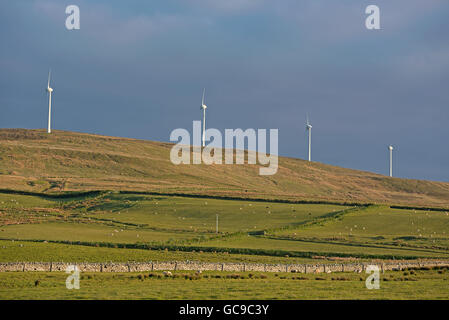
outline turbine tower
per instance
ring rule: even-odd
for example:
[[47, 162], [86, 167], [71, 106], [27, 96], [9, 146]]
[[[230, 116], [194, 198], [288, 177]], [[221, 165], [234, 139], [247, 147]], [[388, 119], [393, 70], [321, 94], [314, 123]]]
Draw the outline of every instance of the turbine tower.
[[50, 87], [51, 71], [50, 69], [48, 76], [48, 82], [46, 90], [48, 92], [49, 98], [49, 102], [48, 119], [48, 128], [47, 132], [50, 133], [51, 133], [51, 109], [52, 95], [53, 89]]
[[206, 112], [207, 106], [206, 106], [204, 101], [205, 99], [205, 87], [203, 90], [202, 103], [200, 109], [203, 110], [203, 114], [202, 129], [202, 147], [205, 147], [205, 134], [206, 128], [205, 124], [206, 116]]
[[307, 115], [306, 128], [307, 132], [308, 130], [308, 160], [310, 163], [311, 159], [311, 140], [312, 130], [312, 126], [309, 122], [309, 119]]
[[391, 145], [388, 147], [390, 159], [390, 165], [389, 176], [392, 177], [393, 175], [393, 171], [392, 173], [393, 169], [392, 167], [393, 165], [393, 149], [394, 149], [392, 145]]

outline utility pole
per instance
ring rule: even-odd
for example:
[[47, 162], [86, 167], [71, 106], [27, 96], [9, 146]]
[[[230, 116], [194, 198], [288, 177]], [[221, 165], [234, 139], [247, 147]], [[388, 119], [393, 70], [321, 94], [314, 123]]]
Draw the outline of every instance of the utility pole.
[[216, 214], [216, 232], [218, 235], [218, 214]]

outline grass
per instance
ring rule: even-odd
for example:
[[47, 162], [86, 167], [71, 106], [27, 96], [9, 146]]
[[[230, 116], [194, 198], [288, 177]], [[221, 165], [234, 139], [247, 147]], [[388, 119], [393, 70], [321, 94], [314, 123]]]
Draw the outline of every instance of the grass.
[[87, 208], [88, 216], [120, 222], [144, 225], [162, 229], [173, 229], [200, 232], [216, 232], [216, 214], [219, 218], [219, 231], [223, 233], [246, 232], [271, 228], [277, 228], [288, 225], [297, 224], [330, 212], [340, 210], [347, 207], [332, 205], [290, 204], [278, 203], [266, 203], [246, 201], [235, 201], [211, 199], [184, 198], [176, 197], [156, 197], [116, 194], [110, 194], [101, 199], [101, 204]]
[[446, 256], [449, 252], [449, 213], [445, 212], [416, 210], [393, 209], [382, 206], [377, 206], [354, 212], [350, 212], [343, 217], [321, 224], [312, 225], [301, 228], [293, 228], [275, 231], [270, 234], [273, 238], [294, 240], [318, 243], [327, 243], [331, 245], [358, 245], [362, 247], [394, 247], [399, 250], [440, 252]]
[[401, 299], [449, 299], [448, 283], [449, 273], [445, 268], [440, 274], [438, 270], [416, 271], [412, 274], [398, 271], [381, 274], [380, 290], [368, 290], [365, 286], [366, 274], [345, 273], [335, 274], [324, 274], [252, 273], [204, 272], [200, 275], [190, 272], [173, 272], [171, 276], [164, 276], [162, 272], [109, 274], [103, 273], [81, 273], [80, 290], [69, 290], [65, 288], [66, 273], [21, 272], [0, 273], [0, 299], [263, 299]]
[[385, 258], [408, 259], [421, 257], [430, 258], [441, 258], [445, 259], [449, 258], [449, 252], [441, 250], [431, 249], [409, 248], [384, 245], [375, 247], [364, 244], [354, 243], [333, 243], [330, 241], [302, 241], [287, 239], [281, 239], [261, 237], [242, 236], [228, 239], [218, 239], [202, 242], [199, 246], [209, 247], [258, 249], [273, 250], [273, 251], [280, 250], [287, 252], [291, 252], [291, 255], [311, 252], [315, 255], [346, 256], [360, 257]]
[[[339, 237], [349, 236], [353, 237], [372, 238], [382, 235], [385, 239], [404, 238], [449, 238], [449, 212], [435, 212], [416, 210], [393, 209], [383, 206], [378, 206], [365, 209], [365, 210], [346, 214], [344, 218], [335, 220], [330, 223], [323, 226], [315, 226], [298, 230], [302, 236]], [[292, 230], [276, 232], [277, 235], [281, 235], [292, 234]]]
[[90, 223], [74, 223], [68, 222], [62, 223], [50, 223], [28, 224], [13, 225], [3, 228], [0, 234], [2, 238], [31, 240], [53, 240], [70, 241], [85, 240], [95, 242], [133, 243], [140, 242], [167, 242], [171, 239], [188, 239], [199, 235], [198, 234], [188, 233], [165, 232], [140, 229], [122, 229], [100, 224]]
[[194, 252], [155, 250], [129, 249], [117, 248], [95, 247], [54, 243], [20, 241], [0, 240], [0, 262], [87, 262], [126, 262], [133, 261], [137, 262], [158, 261], [184, 261], [188, 260], [193, 261], [218, 262], [238, 262], [275, 264], [280, 263], [284, 264], [305, 263], [333, 263], [331, 260], [321, 259], [286, 257], [267, 256], [259, 255], [231, 254], [220, 252], [202, 252], [198, 251]]
[[9, 194], [0, 193], [0, 204], [3, 209], [26, 209], [39, 207], [44, 208], [51, 208], [56, 206], [55, 202], [50, 200], [45, 199], [41, 197], [32, 196], [16, 194], [13, 196]]
[[392, 178], [377, 174], [285, 157], [279, 157], [279, 170], [275, 176], [259, 176], [258, 171], [259, 165], [172, 165], [169, 155], [172, 144], [71, 132], [55, 131], [49, 136], [44, 130], [0, 129], [0, 184], [3, 189], [8, 189], [49, 193], [66, 191], [114, 190], [193, 194], [213, 196], [279, 200], [304, 200], [350, 202], [372, 202], [404, 205], [449, 207], [449, 183]]
[[[172, 144], [59, 131], [49, 135], [42, 130], [0, 129], [0, 253], [0, 262], [50, 261], [85, 262], [171, 261], [191, 260], [217, 262], [278, 263], [327, 263], [358, 260], [386, 259], [449, 258], [449, 191], [449, 183], [390, 178], [381, 175], [295, 159], [280, 157], [278, 174], [271, 176], [259, 176], [257, 165], [174, 165], [168, 160]], [[447, 270], [409, 270], [407, 274], [387, 273], [383, 279], [381, 291], [366, 290], [358, 274], [328, 275], [258, 274], [251, 277], [247, 274], [206, 273], [197, 279], [192, 274], [169, 279], [141, 274], [86, 274], [80, 291], [65, 290], [65, 273], [0, 273], [0, 299], [125, 299], [129, 298], [148, 299], [395, 299], [448, 299]], [[217, 214], [219, 221], [219, 233], [215, 231]]]
[[[47, 241], [57, 244], [73, 243], [87, 246], [98, 247], [157, 250], [167, 248], [172, 251], [229, 252], [235, 254], [281, 257], [310, 258], [314, 256], [398, 259], [431, 258], [447, 258], [449, 254], [445, 232], [449, 218], [445, 211], [432, 212], [390, 208], [383, 206], [353, 207], [324, 204], [300, 204], [160, 196], [104, 192], [92, 195], [68, 197], [63, 199], [32, 195], [1, 194], [0, 239]], [[416, 227], [428, 232], [428, 237], [417, 237], [413, 232]], [[219, 234], [214, 233], [216, 213], [219, 215]], [[16, 261], [14, 254], [8, 258]]]
[[333, 205], [288, 204], [282, 203], [267, 203], [194, 198], [169, 197], [105, 193], [95, 197], [89, 196], [85, 198], [76, 197], [73, 201], [56, 199], [52, 201], [36, 196], [0, 194], [4, 199], [0, 206], [3, 213], [0, 217], [0, 238], [7, 239], [102, 242], [113, 243], [173, 243], [211, 237], [215, 237], [216, 215], [219, 216], [219, 236], [231, 234], [297, 225], [320, 216], [346, 207]]

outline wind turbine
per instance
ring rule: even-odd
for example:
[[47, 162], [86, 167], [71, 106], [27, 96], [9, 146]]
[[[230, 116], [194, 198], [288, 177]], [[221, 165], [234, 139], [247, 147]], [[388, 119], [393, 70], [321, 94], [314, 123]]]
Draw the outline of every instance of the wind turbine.
[[53, 90], [50, 86], [51, 72], [51, 70], [49, 70], [48, 78], [48, 82], [46, 90], [48, 92], [49, 96], [49, 103], [48, 120], [48, 128], [47, 132], [50, 133], [51, 133], [51, 110], [52, 94]]
[[310, 163], [311, 159], [311, 140], [312, 130], [312, 126], [309, 121], [308, 114], [307, 116], [306, 125], [306, 129], [308, 132], [308, 160]]
[[205, 124], [206, 116], [206, 112], [207, 106], [206, 106], [204, 101], [205, 99], [205, 89], [204, 87], [203, 92], [202, 101], [200, 109], [204, 110], [203, 111], [202, 132], [202, 147], [205, 147], [205, 134], [206, 128]]
[[392, 173], [393, 169], [392, 167], [393, 165], [393, 151], [394, 149], [392, 145], [391, 144], [388, 148], [390, 157], [390, 169], [389, 174], [391, 178], [393, 175], [393, 171]]

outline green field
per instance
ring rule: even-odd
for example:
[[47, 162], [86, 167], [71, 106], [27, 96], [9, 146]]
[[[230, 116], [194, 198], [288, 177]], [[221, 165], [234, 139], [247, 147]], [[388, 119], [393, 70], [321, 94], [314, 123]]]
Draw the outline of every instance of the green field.
[[[422, 259], [449, 260], [449, 209], [449, 183], [388, 178], [380, 175], [281, 157], [279, 172], [274, 176], [264, 177], [257, 175], [257, 166], [173, 166], [167, 159], [171, 144], [65, 132], [47, 135], [39, 130], [0, 130], [0, 262], [63, 262], [194, 261], [264, 263], [339, 263]], [[138, 279], [136, 274], [107, 274], [85, 275], [83, 290], [75, 292], [63, 289], [62, 273], [0, 273], [0, 298], [40, 298], [94, 299], [158, 298], [289, 299], [350, 298], [363, 299], [430, 298], [447, 299], [447, 269], [418, 272], [411, 278], [399, 273], [392, 273], [394, 279], [384, 278], [383, 290], [376, 292], [367, 290], [357, 274], [345, 274], [346, 280], [332, 280], [332, 275], [304, 275], [305, 279], [293, 279], [294, 275], [262, 275], [256, 278], [228, 279], [224, 273], [192, 280], [158, 278]]]
[[232, 239], [214, 240], [201, 243], [202, 246], [210, 247], [239, 248], [281, 250], [289, 252], [291, 254], [305, 252], [312, 252], [318, 255], [342, 256], [365, 257], [398, 259], [419, 258], [438, 258], [445, 259], [449, 258], [449, 253], [447, 250], [435, 249], [427, 249], [403, 246], [385, 245], [375, 245], [353, 242], [339, 242], [311, 240], [307, 241], [302, 241], [278, 238], [258, 237], [251, 237], [247, 236]]
[[135, 262], [158, 261], [183, 261], [226, 262], [265, 263], [272, 264], [283, 263], [281, 264], [296, 263], [334, 263], [334, 261], [323, 258], [320, 259], [270, 256], [241, 254], [233, 254], [222, 252], [181, 251], [159, 250], [126, 249], [122, 248], [98, 247], [81, 245], [24, 241], [0, 240], [0, 262], [50, 262], [54, 261], [69, 262], [127, 262], [131, 261]]
[[[332, 211], [342, 210], [347, 207], [332, 205], [316, 205], [250, 202], [252, 201], [235, 201], [211, 199], [203, 199], [172, 197], [154, 197], [131, 195], [108, 195], [103, 198], [101, 205], [89, 207], [87, 211], [90, 217], [109, 219], [113, 221], [143, 225], [163, 229], [174, 229], [198, 232], [216, 232], [216, 215], [218, 215], [219, 223], [219, 232], [223, 233], [244, 232], [282, 227], [286, 225], [297, 224]], [[129, 206], [124, 208], [123, 203]]]
[[66, 273], [25, 273], [17, 272], [0, 274], [0, 299], [449, 299], [449, 271], [445, 268], [440, 270], [410, 271], [387, 272], [381, 275], [380, 290], [367, 290], [365, 284], [366, 275], [350, 273], [328, 274], [292, 274], [284, 273], [272, 274], [250, 273], [205, 272], [198, 276], [191, 272], [174, 272], [172, 277], [166, 277], [160, 272], [115, 274], [95, 273], [86, 273], [81, 275], [79, 290], [65, 288]]
[[[0, 194], [3, 203], [3, 213], [0, 217], [1, 222], [0, 237], [4, 239], [79, 241], [123, 243], [152, 242], [173, 242], [195, 238], [199, 239], [211, 237], [229, 236], [231, 234], [257, 231], [288, 226], [295, 226], [328, 213], [346, 209], [346, 206], [270, 203], [174, 197], [155, 197], [138, 195], [103, 193], [96, 197], [78, 198], [72, 201], [56, 199], [52, 201], [41, 197], [33, 196]], [[217, 214], [219, 222], [219, 233], [216, 235], [216, 218]]]
[[[171, 252], [193, 253], [198, 250], [208, 254], [215, 252], [243, 253], [247, 256], [264, 256], [272, 258], [310, 258], [314, 256], [394, 259], [433, 258], [449, 259], [448, 214], [443, 211], [392, 209], [386, 206], [349, 207], [340, 205], [280, 203], [146, 195], [104, 192], [93, 195], [70, 197], [64, 199], [30, 195], [0, 194], [2, 208], [0, 238], [4, 240], [28, 240], [27, 244], [36, 243], [36, 252], [31, 256], [41, 261], [47, 256], [45, 247], [50, 244], [54, 247], [71, 245], [99, 247], [104, 251], [118, 249], [149, 253], [165, 249]], [[16, 253], [3, 251], [2, 261], [17, 261]], [[217, 214], [219, 221], [219, 233], [215, 232]], [[126, 253], [119, 261], [125, 261]], [[98, 262], [103, 261], [99, 254]], [[143, 254], [137, 260], [142, 261]]]

